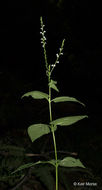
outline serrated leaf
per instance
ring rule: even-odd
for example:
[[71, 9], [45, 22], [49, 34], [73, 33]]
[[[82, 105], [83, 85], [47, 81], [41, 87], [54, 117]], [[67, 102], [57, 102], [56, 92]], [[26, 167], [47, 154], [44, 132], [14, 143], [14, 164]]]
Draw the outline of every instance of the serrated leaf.
[[52, 80], [51, 81], [49, 84], [50, 88], [54, 89], [55, 91], [59, 92], [59, 91], [56, 85], [58, 83], [56, 81]]
[[[31, 140], [33, 142], [40, 137], [51, 132], [51, 130], [49, 126], [50, 125], [44, 124], [34, 124], [28, 127], [28, 133]], [[54, 132], [56, 129], [58, 128], [54, 128]]]
[[56, 125], [65, 126], [71, 125], [79, 121], [79, 120], [89, 117], [86, 115], [83, 115], [79, 116], [70, 116], [57, 119], [52, 121], [50, 124]]
[[59, 161], [59, 165], [58, 163], [59, 166], [68, 167], [78, 167], [85, 168], [85, 167], [79, 159], [76, 159], [72, 157], [65, 157], [63, 160]]
[[70, 102], [75, 102], [79, 103], [84, 106], [86, 105], [84, 104], [80, 101], [73, 97], [63, 96], [61, 97], [57, 97], [51, 100], [56, 103], [69, 101]]
[[44, 98], [48, 100], [48, 94], [45, 93], [40, 91], [30, 91], [32, 92], [28, 92], [24, 94], [21, 98], [25, 97], [29, 97], [30, 96], [35, 99], [44, 99]]

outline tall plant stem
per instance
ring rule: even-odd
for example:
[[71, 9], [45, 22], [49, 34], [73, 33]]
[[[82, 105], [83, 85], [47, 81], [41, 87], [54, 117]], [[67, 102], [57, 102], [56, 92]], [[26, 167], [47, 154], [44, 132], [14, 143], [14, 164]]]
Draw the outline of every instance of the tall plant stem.
[[[57, 152], [56, 140], [54, 131], [54, 127], [55, 126], [51, 125], [51, 129], [53, 138], [54, 148], [55, 155], [56, 165], [55, 164], [56, 168], [56, 190], [58, 190], [58, 165]], [[52, 116], [51, 103], [51, 88], [49, 84], [49, 111], [50, 117], [50, 123], [52, 120]], [[49, 68], [48, 81], [50, 84], [51, 81], [51, 69], [49, 64]]]

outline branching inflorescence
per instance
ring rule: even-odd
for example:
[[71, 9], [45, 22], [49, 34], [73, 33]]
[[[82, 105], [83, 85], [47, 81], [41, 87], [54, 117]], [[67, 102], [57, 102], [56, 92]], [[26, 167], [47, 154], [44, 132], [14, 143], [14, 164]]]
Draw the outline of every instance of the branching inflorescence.
[[[42, 17], [40, 17], [41, 29], [40, 33], [41, 35], [41, 42], [44, 52], [44, 56], [46, 68], [46, 73], [48, 73], [48, 63], [46, 49], [47, 40], [45, 35], [46, 31], [44, 29], [45, 25], [43, 23]], [[51, 69], [50, 74], [51, 76], [52, 72], [56, 66], [56, 64], [60, 63], [59, 62], [59, 59], [62, 54], [63, 56], [63, 51], [65, 40], [64, 38], [61, 45], [61, 48], [60, 46], [59, 51], [56, 55], [56, 59], [54, 64], [51, 64]]]

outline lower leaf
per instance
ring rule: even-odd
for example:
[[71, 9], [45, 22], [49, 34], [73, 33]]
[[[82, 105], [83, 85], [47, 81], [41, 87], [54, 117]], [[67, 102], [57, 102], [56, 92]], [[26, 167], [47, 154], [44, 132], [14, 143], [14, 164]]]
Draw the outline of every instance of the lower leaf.
[[85, 167], [79, 159], [76, 159], [72, 157], [65, 157], [63, 160], [59, 161], [59, 165], [58, 163], [59, 166], [68, 167], [78, 167], [85, 168]]
[[31, 163], [25, 164], [19, 167], [13, 172], [10, 174], [13, 174], [24, 169], [26, 169], [34, 166], [42, 163], [42, 161], [39, 161], [35, 163]]
[[24, 169], [26, 169], [32, 167], [36, 165], [43, 164], [50, 164], [54, 166], [55, 166], [55, 160], [52, 160], [48, 161], [39, 161], [34, 163], [30, 163], [22, 165], [19, 167], [13, 172], [10, 174], [13, 174]]

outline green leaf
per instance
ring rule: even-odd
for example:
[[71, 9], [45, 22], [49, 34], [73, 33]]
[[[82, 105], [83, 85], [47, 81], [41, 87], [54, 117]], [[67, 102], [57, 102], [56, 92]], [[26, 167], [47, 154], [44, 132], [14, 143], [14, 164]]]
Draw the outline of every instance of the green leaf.
[[36, 165], [43, 164], [50, 164], [54, 165], [53, 161], [54, 162], [53, 160], [49, 161], [39, 161], [34, 163], [30, 163], [22, 165], [19, 167], [13, 172], [10, 174], [13, 174], [24, 169], [26, 169], [32, 167]]
[[51, 83], [56, 84], [57, 84], [57, 81], [55, 81], [51, 79]]
[[61, 96], [63, 97], [57, 97], [51, 100], [56, 103], [69, 101], [70, 102], [75, 102], [79, 103], [84, 106], [86, 105], [84, 104], [75, 98], [66, 96]]
[[59, 166], [68, 167], [78, 167], [85, 168], [85, 167], [79, 159], [76, 159], [72, 157], [65, 157], [64, 159], [59, 162]]
[[56, 85], [54, 84], [50, 84], [50, 87], [56, 91], [59, 92], [59, 91]]
[[[28, 127], [28, 133], [32, 142], [33, 142], [40, 137], [51, 132], [50, 126], [46, 124], [34, 124]], [[58, 127], [55, 128], [54, 126], [54, 132], [57, 128]]]
[[35, 99], [44, 99], [44, 98], [48, 100], [48, 94], [45, 93], [40, 91], [32, 91], [27, 93], [26, 93], [20, 98], [31, 96]]
[[49, 84], [50, 88], [54, 89], [55, 91], [59, 92], [59, 91], [56, 85], [58, 83], [56, 81], [52, 80], [51, 81]]
[[13, 172], [11, 173], [13, 174], [24, 169], [32, 167], [39, 164], [43, 163], [43, 161], [37, 161], [39, 162], [25, 164], [20, 166], [21, 167], [19, 167]]
[[75, 123], [80, 120], [88, 117], [87, 115], [83, 115], [79, 116], [70, 116], [57, 119], [52, 121], [50, 124], [56, 125], [65, 126], [71, 125]]
[[55, 160], [52, 160], [48, 161], [38, 161], [34, 163], [30, 163], [22, 165], [19, 167], [13, 172], [10, 174], [13, 174], [24, 169], [26, 169], [32, 167], [36, 165], [43, 164], [50, 164], [54, 166], [55, 166], [55, 162], [57, 162]]

